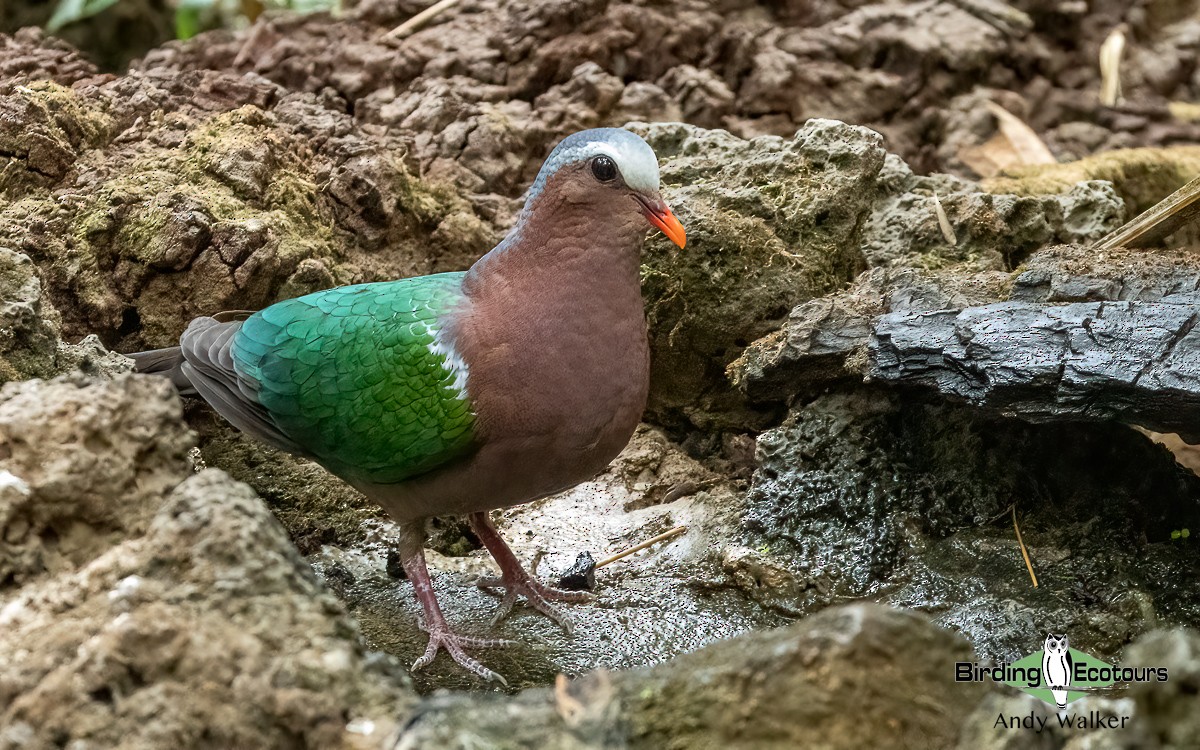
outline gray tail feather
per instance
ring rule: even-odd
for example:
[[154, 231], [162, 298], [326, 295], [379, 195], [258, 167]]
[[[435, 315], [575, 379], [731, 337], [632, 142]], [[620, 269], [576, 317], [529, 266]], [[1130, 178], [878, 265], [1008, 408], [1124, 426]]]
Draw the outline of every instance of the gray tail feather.
[[177, 346], [160, 349], [131, 353], [124, 355], [134, 360], [135, 364], [135, 372], [144, 373], [154, 373], [167, 371], [178, 366], [183, 360], [181, 348]]
[[134, 361], [134, 371], [139, 373], [158, 374], [170, 379], [181, 395], [198, 396], [198, 392], [183, 371], [182, 366], [184, 360], [180, 346], [125, 354]]

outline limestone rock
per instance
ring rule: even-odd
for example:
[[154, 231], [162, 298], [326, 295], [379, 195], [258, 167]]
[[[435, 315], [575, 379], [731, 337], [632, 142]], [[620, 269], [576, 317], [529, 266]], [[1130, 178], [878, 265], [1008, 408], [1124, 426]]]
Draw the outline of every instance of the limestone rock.
[[132, 748], [273, 747], [295, 742], [310, 747], [379, 747], [412, 698], [403, 674], [392, 661], [368, 656], [342, 606], [320, 583], [254, 492], [216, 469], [189, 476], [187, 454], [193, 440], [180, 420], [179, 402], [163, 379], [128, 375], [108, 383], [75, 378], [10, 384], [0, 394], [0, 538], [4, 539], [0, 590], [0, 749], [119, 745]]
[[460, 268], [492, 245], [496, 235], [457, 193], [416, 178], [400, 156], [401, 143], [369, 140], [336, 102], [290, 93], [260, 78], [208, 72], [178, 75], [151, 72], [70, 88], [46, 80], [0, 83], [0, 243], [37, 260], [46, 292], [63, 315], [63, 336], [73, 341], [93, 332], [115, 347], [129, 350], [172, 344], [191, 318], [230, 309], [258, 309], [284, 295], [297, 295], [334, 285]]
[[425, 699], [399, 736], [396, 748], [460, 747], [470, 743], [500, 747], [546, 747], [558, 750], [604, 750], [622, 748], [668, 750], [704, 750], [727, 747], [922, 748], [951, 746], [959, 734], [959, 716], [969, 713], [987, 692], [981, 683], [956, 684], [952, 678], [955, 662], [974, 658], [964, 639], [933, 626], [922, 616], [868, 603], [832, 608], [791, 626], [747, 634], [715, 644], [651, 669], [612, 674], [601, 671], [546, 689], [529, 690], [512, 700], [449, 694]]
[[951, 678], [955, 661], [971, 660], [971, 647], [960, 637], [933, 626], [922, 616], [875, 605], [858, 604], [830, 609], [789, 627], [725, 641], [623, 682], [631, 726], [631, 747], [660, 748], [664, 750], [718, 748], [734, 745], [789, 747], [864, 747], [927, 748], [947, 745], [957, 736], [957, 723], [946, 719], [970, 710], [986, 691], [979, 683], [956, 684]]
[[[756, 471], [743, 516], [748, 546], [767, 550], [763, 560], [807, 585], [772, 590], [772, 605], [810, 613], [842, 597], [869, 596], [897, 605], [934, 611], [939, 624], [966, 634], [984, 659], [1016, 659], [1030, 651], [1030, 633], [1069, 630], [1074, 646], [1109, 659], [1129, 640], [1167, 617], [1189, 622], [1200, 613], [1186, 583], [1198, 565], [1189, 545], [1173, 538], [1173, 532], [1200, 523], [1200, 479], [1178, 468], [1169, 452], [1128, 427], [1107, 423], [1032, 424], [970, 407], [928, 401], [885, 391], [859, 389], [798, 401], [783, 425], [759, 436]], [[1040, 585], [1032, 587], [1013, 529], [1013, 506]]]
[[1122, 666], [1166, 666], [1170, 677], [1166, 683], [1150, 682], [1133, 684], [1128, 693], [1137, 707], [1140, 747], [1183, 747], [1192, 742], [1200, 730], [1196, 708], [1200, 687], [1200, 635], [1193, 629], [1173, 629], [1149, 633], [1131, 645], [1127, 651]]
[[33, 377], [45, 377], [55, 373], [59, 322], [57, 312], [45, 302], [36, 269], [29, 257], [5, 247], [0, 247], [0, 382]]
[[[1004, 190], [1008, 183], [980, 184], [947, 175], [918, 176], [893, 154], [880, 176], [883, 196], [872, 211], [863, 232], [863, 251], [872, 267], [905, 266], [923, 268], [937, 268], [963, 263], [977, 269], [1004, 270], [1015, 267], [1033, 251], [1055, 244], [1090, 242], [1119, 227], [1126, 217], [1125, 207], [1111, 184], [1100, 181], [1077, 180], [1060, 193], [1052, 188], [1031, 193]], [[940, 203], [951, 237], [941, 229], [936, 208]]]
[[110, 383], [89, 381], [78, 375], [50, 382], [30, 381], [7, 384], [0, 393], [0, 463], [7, 475], [0, 511], [0, 588], [78, 569], [107, 549], [144, 532], [167, 492], [178, 483], [189, 467], [187, 453], [194, 439], [181, 421], [180, 402], [169, 383], [161, 379], [127, 376]]

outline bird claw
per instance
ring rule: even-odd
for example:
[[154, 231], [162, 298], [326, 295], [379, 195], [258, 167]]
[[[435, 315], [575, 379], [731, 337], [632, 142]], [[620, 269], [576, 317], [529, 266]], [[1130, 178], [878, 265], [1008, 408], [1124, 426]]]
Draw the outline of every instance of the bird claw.
[[465, 648], [494, 648], [515, 645], [513, 640], [459, 635], [445, 628], [435, 628], [428, 631], [429, 639], [425, 652], [412, 664], [411, 671], [417, 671], [432, 663], [439, 649], [445, 649], [454, 661], [465, 669], [486, 681], [497, 682], [508, 688], [508, 682], [499, 674], [489, 669], [465, 652]]
[[531, 607], [551, 619], [563, 629], [568, 637], [573, 634], [574, 624], [567, 614], [550, 603], [554, 601], [569, 602], [589, 602], [592, 598], [591, 593], [580, 591], [568, 591], [547, 586], [523, 571], [521, 577], [516, 580], [505, 578], [486, 577], [477, 580], [477, 587], [497, 595], [496, 588], [504, 590], [499, 606], [490, 623], [495, 626], [509, 614], [515, 603], [518, 595], [523, 596]]
[[502, 578], [490, 576], [481, 577], [476, 580], [476, 586], [490, 594], [495, 595], [499, 595], [496, 590], [507, 587]]
[[516, 592], [512, 590], [506, 590], [502, 596], [502, 599], [496, 611], [490, 621], [490, 626], [494, 627], [500, 623], [510, 612], [516, 600]]

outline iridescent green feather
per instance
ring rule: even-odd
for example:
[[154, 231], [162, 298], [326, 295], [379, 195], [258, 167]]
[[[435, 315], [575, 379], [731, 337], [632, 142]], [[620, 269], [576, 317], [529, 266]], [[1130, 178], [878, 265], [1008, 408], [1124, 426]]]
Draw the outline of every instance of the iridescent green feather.
[[462, 273], [447, 273], [402, 280], [331, 289], [273, 305], [246, 319], [231, 345], [237, 376], [258, 386], [257, 398], [280, 430], [336, 473], [377, 483], [392, 483], [420, 474], [467, 452], [472, 447], [474, 414], [464, 391], [455, 385], [456, 372], [434, 343], [443, 317], [462, 301]]

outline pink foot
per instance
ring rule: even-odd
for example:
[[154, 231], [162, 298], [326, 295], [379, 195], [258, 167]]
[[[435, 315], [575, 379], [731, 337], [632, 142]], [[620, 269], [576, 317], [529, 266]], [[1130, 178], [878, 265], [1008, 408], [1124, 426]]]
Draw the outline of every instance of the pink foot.
[[411, 671], [417, 671], [432, 663], [440, 649], [444, 649], [463, 668], [485, 680], [498, 682], [507, 687], [507, 681], [500, 675], [484, 666], [466, 652], [466, 648], [495, 648], [514, 644], [510, 640], [459, 635], [451, 630], [441, 611], [432, 587], [423, 552], [424, 532], [423, 522], [403, 525], [400, 541], [401, 562], [409, 579], [413, 584], [415, 594], [422, 608], [423, 616], [419, 623], [420, 628], [430, 635], [425, 652], [412, 664]]
[[523, 596], [531, 607], [555, 621], [570, 636], [575, 627], [567, 614], [550, 603], [554, 601], [578, 603], [588, 601], [593, 597], [587, 592], [562, 590], [541, 583], [526, 571], [491, 522], [487, 512], [479, 512], [469, 515], [469, 522], [472, 529], [500, 566], [502, 574], [500, 578], [489, 577], [480, 579], [477, 583], [479, 587], [490, 591], [497, 588], [505, 589], [500, 605], [492, 619], [493, 625], [502, 620], [511, 610], [518, 596]]
[[432, 663], [440, 649], [445, 649], [454, 661], [467, 670], [485, 680], [498, 682], [507, 687], [508, 683], [501, 675], [486, 667], [465, 652], [464, 648], [493, 648], [511, 645], [515, 642], [504, 639], [494, 639], [460, 635], [451, 631], [443, 620], [440, 626], [431, 629], [423, 628], [430, 636], [425, 652], [411, 665], [411, 671], [417, 671]]

